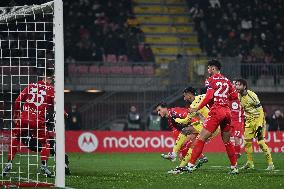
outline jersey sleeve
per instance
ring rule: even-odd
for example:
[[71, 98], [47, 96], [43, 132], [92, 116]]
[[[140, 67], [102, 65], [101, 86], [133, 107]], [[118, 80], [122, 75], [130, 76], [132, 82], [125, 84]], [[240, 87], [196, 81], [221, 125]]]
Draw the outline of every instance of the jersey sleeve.
[[207, 88], [207, 90], [205, 96], [198, 106], [197, 110], [198, 109], [199, 110], [201, 109], [206, 105], [213, 99], [214, 95], [214, 89], [211, 87]]
[[248, 95], [251, 99], [252, 106], [253, 104], [256, 108], [257, 107], [261, 106], [260, 101], [258, 97], [254, 92], [250, 91], [248, 91]]
[[32, 85], [30, 85], [26, 87], [20, 94], [15, 101], [14, 108], [14, 112], [12, 113], [15, 113], [19, 111], [20, 110], [21, 102], [22, 102], [26, 101], [27, 95], [28, 97], [29, 89], [31, 86]]
[[[185, 117], [187, 118], [179, 118], [175, 119], [176, 122], [182, 124], [189, 124], [187, 123], [194, 121], [192, 120], [196, 115], [196, 113], [190, 113]], [[190, 108], [198, 108], [201, 102], [202, 102], [205, 97], [205, 95], [200, 95], [196, 96], [194, 101], [191, 103]], [[203, 116], [203, 108], [198, 111], [198, 112], [202, 114]]]
[[181, 108], [177, 107], [178, 108], [172, 108], [170, 111], [171, 116], [173, 119], [178, 118], [186, 118], [188, 114], [188, 109], [184, 108]]
[[211, 77], [210, 76], [207, 80], [206, 78], [205, 85], [205, 86], [207, 90], [205, 96], [200, 103], [197, 108], [199, 110], [203, 108], [205, 106], [213, 99], [214, 95], [214, 90], [213, 88], [214, 82], [213, 82]]

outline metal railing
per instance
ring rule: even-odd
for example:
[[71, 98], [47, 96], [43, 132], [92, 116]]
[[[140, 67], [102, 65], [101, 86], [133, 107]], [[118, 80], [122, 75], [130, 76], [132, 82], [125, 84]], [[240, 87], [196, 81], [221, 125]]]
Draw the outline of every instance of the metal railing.
[[[86, 77], [90, 81], [94, 81], [89, 85], [96, 85], [96, 81], [91, 79], [94, 78], [103, 77], [108, 78], [107, 82], [101, 85], [109, 85], [111, 80], [114, 82], [109, 88], [116, 86], [119, 90], [108, 92], [104, 95], [86, 103], [79, 110], [82, 116], [83, 129], [107, 129], [111, 123], [115, 122], [116, 118], [121, 120], [124, 114], [125, 116], [125, 120], [129, 109], [132, 105], [136, 106], [141, 115], [143, 120], [145, 121], [149, 113], [157, 102], [163, 100], [168, 102], [172, 102], [182, 97], [182, 90], [185, 86], [190, 85], [197, 87], [203, 87], [205, 78], [207, 77], [207, 59], [199, 59], [197, 58], [188, 60], [186, 66], [184, 67], [175, 63], [169, 67], [168, 74], [162, 77], [154, 76], [149, 76], [147, 81], [137, 84], [135, 82], [138, 77], [137, 75], [127, 76], [121, 76], [131, 84], [119, 82], [117, 77], [110, 74], [97, 76], [95, 75], [87, 75]], [[266, 63], [241, 63], [239, 58], [225, 58], [221, 60], [222, 62], [222, 73], [230, 79], [241, 78], [241, 77], [247, 79], [250, 86], [251, 87], [258, 92], [265, 91], [273, 92], [280, 91], [284, 92], [284, 63], [264, 64]], [[130, 87], [134, 84], [137, 88]], [[73, 79], [78, 80], [75, 76]], [[79, 75], [77, 77], [85, 77]], [[144, 79], [142, 75], [140, 79]], [[135, 81], [132, 83], [129, 81]]]

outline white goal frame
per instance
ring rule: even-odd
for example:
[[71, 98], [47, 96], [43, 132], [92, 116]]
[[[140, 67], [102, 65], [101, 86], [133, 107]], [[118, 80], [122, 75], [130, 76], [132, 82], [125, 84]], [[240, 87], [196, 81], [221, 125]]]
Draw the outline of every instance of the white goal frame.
[[[45, 4], [29, 6], [16, 7], [9, 12], [0, 16], [0, 21], [7, 21], [15, 19], [25, 17], [25, 14], [31, 13], [35, 14], [44, 10], [48, 12], [53, 11], [54, 16], [53, 22], [54, 22], [53, 30], [54, 34], [54, 42], [55, 64], [55, 103], [54, 108], [56, 113], [55, 116], [55, 121], [56, 143], [56, 168], [55, 187], [65, 187], [65, 134], [64, 111], [64, 51], [63, 28], [63, 4], [62, 0], [54, 0]], [[52, 9], [52, 4], [53, 6], [53, 10]]]
[[54, 45], [55, 51], [55, 103], [56, 101], [55, 107], [56, 113], [55, 120], [56, 142], [56, 174], [55, 185], [58, 187], [65, 187], [65, 134], [64, 111], [64, 50], [63, 27], [63, 4], [62, 0], [54, 0], [54, 39], [55, 47]]

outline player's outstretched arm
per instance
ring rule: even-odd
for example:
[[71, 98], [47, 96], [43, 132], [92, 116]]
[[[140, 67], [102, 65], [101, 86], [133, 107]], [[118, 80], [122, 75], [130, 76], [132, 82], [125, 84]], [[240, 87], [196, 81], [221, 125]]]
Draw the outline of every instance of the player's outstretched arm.
[[200, 110], [201, 109], [206, 105], [213, 99], [214, 95], [214, 89], [210, 88], [208, 88], [204, 99], [203, 100], [199, 105], [196, 111]]

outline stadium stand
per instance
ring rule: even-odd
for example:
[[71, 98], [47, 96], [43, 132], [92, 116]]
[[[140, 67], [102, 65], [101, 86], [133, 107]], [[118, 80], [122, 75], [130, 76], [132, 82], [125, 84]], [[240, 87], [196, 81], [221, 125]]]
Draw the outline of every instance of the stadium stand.
[[98, 0], [94, 1], [86, 0], [81, 0], [77, 1], [64, 1], [65, 17], [65, 46], [69, 47], [65, 49], [65, 54], [68, 59], [79, 61], [100, 61], [112, 63], [123, 62], [127, 62], [129, 61], [134, 62], [153, 61], [153, 53], [147, 44], [144, 45], [144, 34], [138, 26], [138, 22], [132, 12], [132, 2], [129, 0], [114, 1], [116, 0], [102, 1]]
[[257, 1], [235, 0], [231, 1], [219, 0], [207, 0], [197, 1], [187, 0], [192, 18], [193, 18], [195, 25], [195, 29], [198, 33], [198, 38], [202, 51], [206, 53], [209, 56], [221, 57], [228, 56], [232, 57], [237, 56], [242, 56], [242, 62], [247, 63], [263, 62], [268, 64], [283, 61], [284, 40], [283, 35], [284, 11], [283, 2], [279, 0], [263, 0]]
[[151, 45], [153, 52], [155, 56], [155, 62], [158, 64], [166, 64], [176, 60], [176, 55], [181, 54], [189, 57], [194, 55], [201, 54], [201, 50], [199, 47], [197, 39], [197, 34], [193, 30], [193, 22], [189, 16], [188, 9], [184, 0], [153, 0], [149, 1], [145, 0], [134, 0], [133, 11], [139, 22], [141, 30], [145, 33], [145, 41]]

